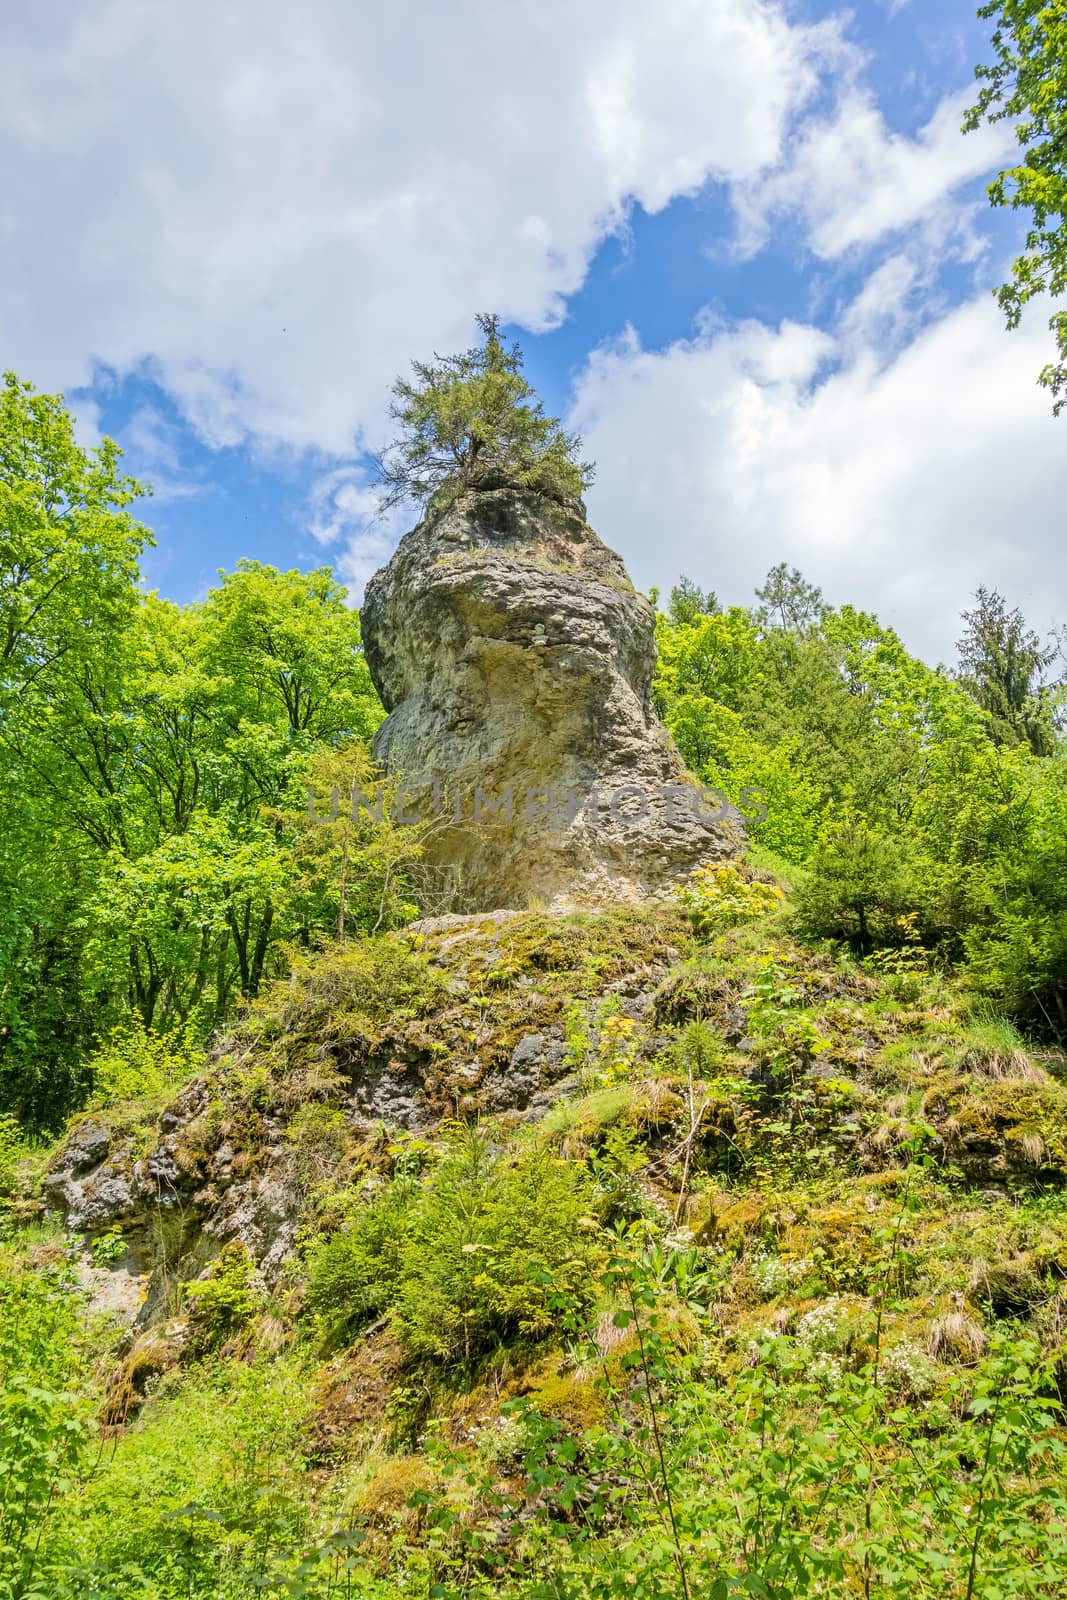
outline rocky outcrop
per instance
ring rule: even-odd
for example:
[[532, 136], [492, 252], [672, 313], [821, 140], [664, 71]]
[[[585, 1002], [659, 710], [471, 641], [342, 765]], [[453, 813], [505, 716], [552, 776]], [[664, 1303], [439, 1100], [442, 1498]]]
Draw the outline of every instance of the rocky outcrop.
[[[493, 1116], [535, 1123], [559, 1097], [577, 1089], [578, 1056], [567, 1045], [567, 1005], [577, 995], [594, 1006], [607, 999], [626, 1016], [645, 1016], [686, 932], [676, 908], [624, 909], [573, 919], [528, 913], [428, 918], [414, 929], [352, 948], [321, 968], [311, 965], [277, 991], [282, 1008], [270, 1041], [238, 1033], [219, 1042], [216, 1059], [147, 1125], [97, 1111], [78, 1120], [50, 1161], [42, 1184], [47, 1202], [82, 1241], [79, 1258], [84, 1285], [101, 1309], [128, 1308], [124, 1320], [144, 1330], [175, 1313], [177, 1285], [207, 1273], [227, 1244], [243, 1246], [264, 1287], [272, 1289], [293, 1253], [312, 1187], [328, 1170], [337, 1181], [391, 1164], [384, 1127], [426, 1138], [447, 1118]], [[116, 1228], [124, 1236], [125, 1254], [100, 1266], [93, 1255], [92, 1240]], [[311, 1108], [332, 1114], [330, 1139], [320, 1147]], [[646, 1049], [651, 1063], [664, 1041], [650, 1036]], [[408, 1004], [393, 1002], [398, 978]], [[259, 1070], [244, 1071], [253, 1049]]]
[[72, 1231], [100, 1232], [134, 1210], [134, 1190], [122, 1147], [114, 1149], [111, 1131], [103, 1122], [89, 1116], [74, 1126], [63, 1147], [61, 1159], [55, 1162], [45, 1176], [43, 1187], [49, 1204], [62, 1211]]
[[370, 673], [389, 715], [375, 737], [375, 754], [391, 773], [405, 778], [404, 816], [434, 817], [425, 856], [453, 878], [452, 908], [471, 911], [540, 903], [553, 907], [655, 899], [698, 864], [736, 853], [743, 839], [740, 815], [720, 801], [702, 796], [650, 706], [650, 687], [655, 658], [653, 609], [631, 586], [621, 559], [588, 527], [582, 503], [550, 504], [509, 489], [471, 491], [406, 534], [389, 564], [370, 581], [361, 615]]
[[[75, 1236], [67, 1249], [92, 1306], [137, 1335], [183, 1315], [184, 1283], [216, 1272], [224, 1251], [246, 1261], [258, 1294], [284, 1286], [302, 1231], [335, 1214], [330, 1196], [369, 1196], [396, 1174], [420, 1169], [430, 1149], [445, 1149], [457, 1121], [484, 1121], [491, 1141], [505, 1146], [523, 1123], [564, 1153], [599, 1150], [610, 1126], [647, 1146], [646, 1195], [656, 1205], [688, 1150], [710, 1193], [720, 1176], [732, 1190], [738, 1162], [781, 1158], [783, 1126], [854, 1172], [897, 1173], [918, 1081], [931, 1159], [993, 1201], [1009, 1192], [1067, 1184], [1063, 1057], [1037, 1060], [975, 1040], [947, 1002], [922, 1054], [899, 1054], [913, 1011], [894, 1010], [884, 979], [789, 941], [777, 918], [717, 939], [715, 960], [678, 906], [658, 905], [567, 916], [511, 912], [438, 918], [304, 962], [217, 1046], [213, 1059], [158, 1116], [141, 1104], [95, 1111], [77, 1121], [47, 1166], [43, 1192]], [[750, 1004], [753, 965], [765, 957], [783, 975], [811, 1023], [809, 1032], [769, 1034]], [[117, 1374], [109, 1416], [116, 1421], [137, 1401], [142, 1346], [132, 1343], [134, 1366]], [[737, 1221], [711, 1200], [693, 1235], [724, 1241]]]

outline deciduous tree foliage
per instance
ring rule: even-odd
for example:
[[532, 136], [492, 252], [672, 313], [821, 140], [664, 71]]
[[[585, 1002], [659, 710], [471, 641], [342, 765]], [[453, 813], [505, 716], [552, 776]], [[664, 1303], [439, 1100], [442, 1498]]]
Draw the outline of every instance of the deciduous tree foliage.
[[797, 873], [799, 914], [810, 932], [844, 940], [863, 951], [899, 941], [916, 920], [926, 942], [964, 970], [973, 986], [1040, 1031], [1067, 1035], [1067, 762], [1052, 692], [1038, 681], [1052, 655], [998, 595], [980, 590], [976, 610], [966, 613], [958, 679], [909, 655], [894, 632], [853, 607], [829, 608], [800, 574], [778, 566], [757, 594], [763, 605], [677, 619], [658, 618], [659, 661], [654, 701], [692, 768], [747, 812], [751, 836]]
[[[87, 1063], [95, 1042], [132, 1021], [148, 1031], [205, 1036], [244, 997], [254, 996], [288, 940], [308, 941], [338, 926], [328, 895], [309, 895], [292, 850], [306, 835], [306, 780], [319, 753], [349, 747], [353, 763], [382, 714], [363, 659], [358, 618], [327, 570], [284, 573], [252, 561], [223, 576], [202, 605], [180, 607], [139, 589], [138, 557], [150, 538], [128, 509], [143, 488], [119, 471], [120, 452], [110, 441], [91, 453], [78, 448], [63, 404], [8, 376], [0, 403], [0, 1099], [32, 1121], [53, 1121], [90, 1092]], [[388, 920], [403, 902], [403, 842], [390, 835], [388, 852], [365, 833], [351, 842], [345, 934]]]
[[0, 389], [0, 689], [5, 707], [16, 697], [40, 688], [61, 669], [73, 674], [93, 660], [100, 635], [122, 628], [133, 608], [139, 556], [152, 539], [126, 508], [148, 490], [119, 470], [120, 451], [110, 439], [89, 453], [76, 446], [72, 419], [58, 396], [40, 395], [8, 371]]
[[[1017, 328], [1026, 304], [1047, 292], [1054, 300], [1067, 292], [1067, 3], [1063, 0], [992, 0], [978, 11], [979, 17], [993, 20], [993, 62], [976, 67], [976, 76], [983, 85], [975, 105], [968, 112], [964, 127], [970, 132], [985, 122], [1013, 120], [1022, 159], [1002, 171], [988, 190], [992, 204], [1031, 212], [1031, 225], [1026, 236], [1024, 252], [1013, 263], [1012, 278], [996, 292], [1009, 328]], [[1067, 403], [1067, 310], [1055, 309], [1049, 323], [1059, 355], [1043, 368], [1038, 381], [1051, 390], [1057, 415]]]

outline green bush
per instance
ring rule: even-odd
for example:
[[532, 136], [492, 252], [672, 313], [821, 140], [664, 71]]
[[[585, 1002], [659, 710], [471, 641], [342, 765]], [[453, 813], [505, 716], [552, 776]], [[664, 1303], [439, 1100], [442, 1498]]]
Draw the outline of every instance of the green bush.
[[47, 1594], [40, 1556], [42, 1537], [59, 1497], [70, 1490], [85, 1465], [92, 1434], [88, 1404], [70, 1389], [76, 1377], [77, 1308], [71, 1285], [56, 1276], [31, 1273], [7, 1261], [0, 1261], [0, 1600], [16, 1600]]
[[900, 918], [917, 909], [922, 899], [920, 887], [921, 864], [892, 836], [852, 812], [824, 828], [809, 865], [809, 872], [794, 896], [801, 928], [810, 935], [843, 939], [860, 952], [901, 942]]
[[390, 934], [360, 941], [296, 960], [291, 977], [271, 987], [250, 1011], [244, 1031], [263, 1040], [286, 1034], [286, 1063], [302, 1053], [320, 1061], [324, 1049], [373, 1048], [386, 1028], [401, 1018], [421, 1016], [446, 1000], [450, 991], [444, 974], [402, 935]]
[[732, 863], [720, 863], [698, 868], [676, 893], [697, 933], [706, 938], [732, 927], [757, 920], [776, 909], [782, 901], [783, 892], [778, 886], [756, 879], [749, 870]]
[[390, 1308], [397, 1295], [404, 1266], [404, 1249], [413, 1226], [419, 1191], [412, 1177], [398, 1177], [358, 1210], [336, 1234], [313, 1242], [308, 1253], [308, 1304], [318, 1319], [320, 1335], [327, 1349], [349, 1341], [364, 1324]]
[[134, 1428], [120, 1434], [109, 1448], [102, 1470], [95, 1472], [59, 1506], [46, 1545], [49, 1575], [48, 1600], [244, 1600], [259, 1592], [317, 1595], [329, 1592], [297, 1586], [298, 1567], [311, 1530], [311, 1494], [301, 1447], [315, 1391], [299, 1358], [285, 1354], [275, 1359], [219, 1361], [194, 1366], [165, 1380]]
[[592, 1202], [588, 1182], [580, 1169], [547, 1151], [530, 1148], [513, 1157], [494, 1153], [483, 1135], [473, 1132], [456, 1152], [440, 1165], [424, 1192], [415, 1225], [403, 1251], [404, 1270], [395, 1310], [397, 1330], [414, 1354], [442, 1361], [470, 1362], [509, 1337], [539, 1338], [551, 1330], [555, 1297], [562, 1293], [581, 1294], [588, 1277], [588, 1248], [581, 1222]]
[[91, 1104], [98, 1108], [135, 1099], [164, 1097], [174, 1092], [202, 1063], [202, 1054], [185, 1036], [163, 1035], [146, 1029], [138, 1022], [131, 1021], [116, 1026], [85, 1063], [93, 1085]]
[[15, 1184], [19, 1161], [25, 1153], [25, 1148], [22, 1130], [16, 1117], [0, 1112], [0, 1197], [5, 1197], [10, 1195]]
[[226, 1244], [212, 1265], [207, 1277], [186, 1283], [185, 1290], [191, 1304], [190, 1321], [190, 1340], [197, 1349], [213, 1346], [246, 1324], [262, 1306], [264, 1299], [257, 1283], [254, 1264], [245, 1246], [235, 1241]]
[[473, 1131], [422, 1180], [396, 1179], [331, 1238], [311, 1248], [308, 1299], [328, 1344], [351, 1336], [363, 1323], [387, 1311], [411, 1355], [441, 1362], [469, 1363], [508, 1337], [536, 1339], [551, 1329], [553, 1297], [560, 1292], [579, 1293], [587, 1274], [588, 1250], [582, 1223], [591, 1203], [591, 1185], [580, 1169], [545, 1150], [529, 1148], [514, 1156], [493, 1150], [484, 1135]]

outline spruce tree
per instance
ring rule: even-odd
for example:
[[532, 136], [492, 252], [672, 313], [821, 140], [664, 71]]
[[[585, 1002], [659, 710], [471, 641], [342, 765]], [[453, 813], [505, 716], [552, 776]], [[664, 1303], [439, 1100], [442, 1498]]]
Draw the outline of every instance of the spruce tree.
[[1057, 686], [1044, 682], [1045, 671], [1055, 660], [1058, 652], [1056, 644], [1043, 645], [1038, 635], [1027, 627], [1019, 608], [1009, 611], [1003, 595], [980, 586], [975, 595], [975, 609], [963, 613], [965, 632], [957, 644], [959, 658], [958, 681], [989, 715], [991, 736], [998, 745], [1028, 744], [1036, 756], [1051, 755], [1058, 745], [1053, 692]]
[[557, 501], [580, 496], [593, 479], [593, 465], [579, 460], [580, 437], [564, 430], [558, 420], [548, 416], [522, 371], [522, 354], [517, 342], [507, 348], [500, 337], [498, 316], [483, 314], [477, 318], [483, 341], [460, 354], [413, 362], [413, 378], [396, 380], [390, 414], [399, 427], [398, 436], [377, 460], [383, 510], [407, 500], [439, 509], [467, 489], [519, 487]]

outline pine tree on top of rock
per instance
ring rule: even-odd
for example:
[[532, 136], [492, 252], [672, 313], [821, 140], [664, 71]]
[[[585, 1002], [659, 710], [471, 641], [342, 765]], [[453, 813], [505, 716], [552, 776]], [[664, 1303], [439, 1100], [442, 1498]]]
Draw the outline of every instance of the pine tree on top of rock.
[[593, 480], [593, 464], [579, 460], [580, 437], [564, 430], [558, 419], [547, 416], [536, 394], [522, 374], [522, 354], [517, 342], [506, 349], [499, 336], [499, 317], [485, 313], [477, 318], [483, 342], [462, 353], [413, 364], [413, 379], [397, 379], [389, 414], [399, 426], [398, 438], [377, 458], [382, 511], [409, 500], [439, 510], [467, 489], [522, 488], [556, 501], [579, 497]]

